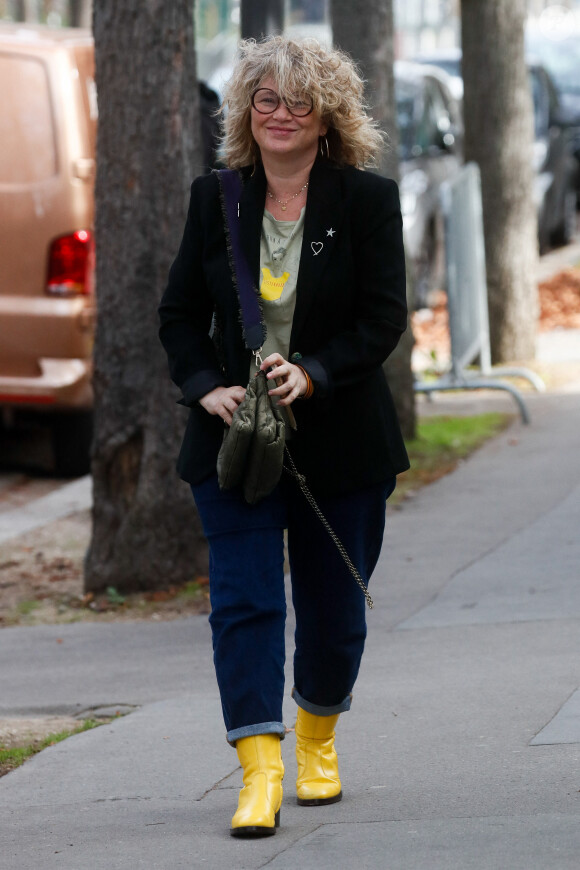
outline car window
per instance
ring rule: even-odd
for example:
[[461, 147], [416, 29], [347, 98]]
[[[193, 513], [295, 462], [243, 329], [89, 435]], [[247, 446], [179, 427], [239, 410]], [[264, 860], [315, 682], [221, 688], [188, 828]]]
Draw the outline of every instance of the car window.
[[443, 126], [446, 126], [448, 122], [450, 123], [452, 119], [452, 111], [449, 99], [445, 94], [440, 83], [434, 79], [429, 80], [432, 93], [432, 100], [438, 126], [440, 130], [442, 126], [440, 122], [444, 118]]
[[549, 105], [548, 92], [545, 86], [544, 80], [539, 70], [535, 68], [530, 68], [529, 73], [533, 101], [534, 117], [534, 130], [536, 138], [547, 135], [547, 131], [549, 126]]
[[43, 63], [38, 59], [0, 53], [0, 141], [2, 145], [0, 152], [0, 184], [24, 184], [42, 181], [58, 173], [54, 125], [47, 72]]
[[400, 158], [405, 161], [412, 156], [412, 152], [415, 141], [415, 110], [416, 102], [419, 97], [418, 89], [413, 83], [397, 78], [395, 82], [395, 91], [397, 122], [399, 132], [400, 150]]
[[440, 138], [438, 124], [438, 120], [441, 116], [442, 106], [442, 99], [433, 82], [426, 78], [424, 84], [423, 107], [422, 114], [417, 129], [417, 143], [423, 151], [439, 144]]
[[554, 40], [535, 36], [528, 36], [527, 44], [532, 53], [540, 59], [555, 81], [558, 88], [566, 93], [580, 93], [580, 39]]
[[549, 103], [549, 113], [551, 118], [558, 109], [560, 106], [560, 100], [552, 79], [549, 75], [545, 75], [545, 80]]
[[444, 70], [449, 76], [462, 78], [461, 58], [453, 59], [432, 58], [426, 57], [423, 62], [436, 66]]

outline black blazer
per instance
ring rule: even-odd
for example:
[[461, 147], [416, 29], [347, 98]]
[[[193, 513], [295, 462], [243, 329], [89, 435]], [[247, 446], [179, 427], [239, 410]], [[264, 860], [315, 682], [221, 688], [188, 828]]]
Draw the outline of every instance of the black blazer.
[[[397, 187], [393, 181], [351, 167], [340, 169], [319, 158], [313, 167], [310, 178], [289, 357], [307, 370], [315, 385], [313, 398], [292, 403], [299, 430], [292, 436], [291, 451], [299, 471], [304, 474], [313, 491], [323, 495], [349, 492], [383, 481], [408, 468], [408, 460], [382, 364], [395, 347], [406, 326], [407, 316], [402, 224]], [[198, 405], [198, 399], [218, 385], [247, 385], [251, 356], [242, 339], [237, 296], [231, 282], [216, 175], [198, 177], [193, 183], [185, 232], [160, 305], [160, 337], [168, 355], [171, 377], [183, 393], [180, 401], [191, 409], [177, 468], [183, 480], [197, 484], [214, 471], [225, 424]], [[262, 166], [241, 171], [244, 187], [239, 206], [242, 241], [252, 273], [258, 286], [261, 229], [267, 183]]]

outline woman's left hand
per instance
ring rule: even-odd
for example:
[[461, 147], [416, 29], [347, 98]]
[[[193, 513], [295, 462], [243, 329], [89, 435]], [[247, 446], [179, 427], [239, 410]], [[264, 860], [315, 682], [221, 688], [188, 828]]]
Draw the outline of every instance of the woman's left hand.
[[278, 405], [282, 407], [289, 405], [296, 399], [305, 394], [308, 386], [306, 378], [301, 368], [287, 361], [278, 352], [268, 356], [262, 363], [260, 369], [265, 371], [268, 379], [274, 382], [269, 390], [269, 395], [278, 397]]

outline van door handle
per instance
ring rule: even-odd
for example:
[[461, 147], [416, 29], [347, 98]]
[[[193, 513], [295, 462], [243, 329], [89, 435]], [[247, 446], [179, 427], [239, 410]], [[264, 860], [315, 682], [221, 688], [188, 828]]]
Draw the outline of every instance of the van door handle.
[[79, 158], [73, 161], [72, 166], [74, 176], [84, 181], [89, 181], [93, 179], [95, 174], [95, 160], [92, 158]]

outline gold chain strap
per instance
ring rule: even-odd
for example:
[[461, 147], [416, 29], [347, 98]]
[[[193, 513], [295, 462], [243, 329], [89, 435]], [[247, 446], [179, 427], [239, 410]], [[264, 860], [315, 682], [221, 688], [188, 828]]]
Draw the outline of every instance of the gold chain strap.
[[285, 464], [284, 468], [297, 482], [306, 499], [318, 517], [334, 543], [350, 572], [361, 589], [364, 595], [369, 608], [372, 609], [374, 605], [369, 592], [360, 574], [352, 562], [344, 546], [325, 517], [310, 490], [303, 475], [299, 473], [289, 452], [286, 446], [285, 453], [290, 465], [289, 469]]

